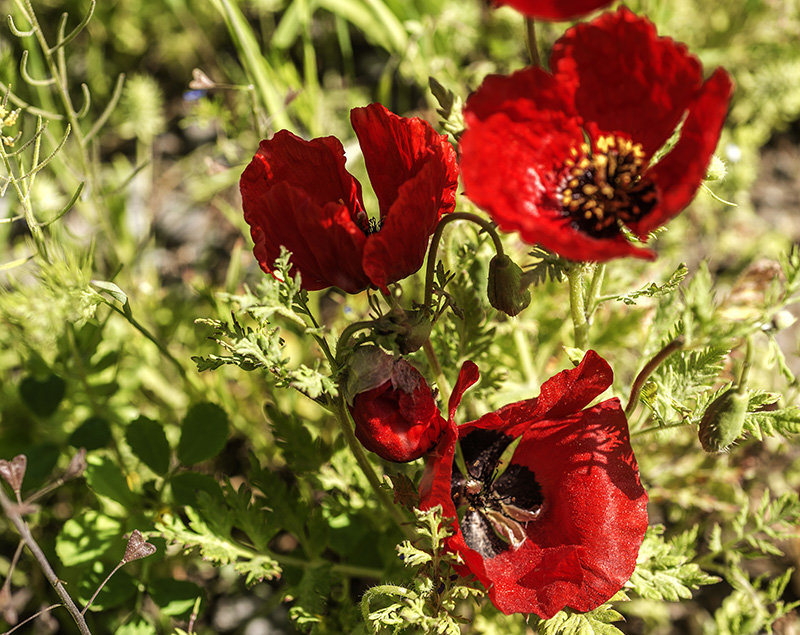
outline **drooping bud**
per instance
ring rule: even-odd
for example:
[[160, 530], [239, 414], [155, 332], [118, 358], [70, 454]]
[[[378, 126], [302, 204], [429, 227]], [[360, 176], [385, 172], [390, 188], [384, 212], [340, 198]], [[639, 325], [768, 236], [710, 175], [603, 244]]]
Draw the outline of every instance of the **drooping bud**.
[[528, 306], [531, 300], [531, 295], [523, 281], [523, 271], [509, 256], [497, 254], [490, 260], [487, 291], [489, 302], [494, 308], [505, 313], [510, 316], [515, 316]]
[[11, 487], [15, 494], [19, 494], [26, 471], [27, 465], [27, 457], [21, 454], [16, 456], [10, 461], [4, 460], [0, 460], [0, 475]]
[[731, 388], [724, 392], [711, 402], [705, 412], [699, 425], [698, 436], [703, 449], [707, 452], [725, 452], [741, 434], [746, 416], [749, 402], [748, 393]]

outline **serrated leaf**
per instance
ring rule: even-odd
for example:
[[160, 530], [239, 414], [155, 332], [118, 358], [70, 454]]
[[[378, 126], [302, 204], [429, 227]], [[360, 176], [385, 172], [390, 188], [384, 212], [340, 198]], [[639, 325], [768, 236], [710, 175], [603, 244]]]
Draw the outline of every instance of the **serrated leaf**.
[[432, 561], [432, 555], [413, 546], [409, 541], [405, 540], [401, 544], [397, 545], [397, 551], [405, 566], [410, 567], [418, 567]]
[[66, 384], [62, 378], [53, 373], [41, 379], [33, 376], [26, 376], [20, 381], [19, 388], [20, 396], [23, 402], [32, 412], [41, 417], [48, 417], [54, 413], [65, 396]]
[[619, 295], [613, 298], [628, 305], [632, 305], [636, 304], [636, 300], [643, 297], [656, 297], [670, 294], [675, 292], [686, 277], [688, 273], [688, 267], [682, 262], [665, 283], [659, 285], [654, 282], [642, 287], [635, 291], [628, 293]]
[[118, 546], [118, 541], [122, 534], [122, 528], [120, 522], [110, 517], [92, 510], [87, 511], [67, 520], [56, 538], [55, 549], [61, 564], [66, 567], [71, 567], [100, 559], [105, 553]]
[[109, 458], [96, 456], [92, 456], [87, 459], [87, 468], [85, 472], [85, 479], [90, 488], [98, 494], [109, 498], [129, 509], [137, 509], [138, 498], [131, 492], [126, 479], [119, 467]]
[[698, 565], [691, 562], [687, 553], [680, 549], [681, 541], [673, 543], [665, 541], [662, 536], [663, 526], [649, 527], [639, 553], [636, 568], [627, 585], [633, 588], [641, 598], [674, 602], [692, 597], [692, 590], [702, 585], [716, 583], [719, 579], [704, 572]]
[[603, 605], [587, 613], [576, 613], [568, 609], [561, 611], [548, 620], [540, 620], [537, 625], [537, 632], [541, 635], [621, 635], [621, 631], [612, 623], [623, 619], [621, 614], [614, 610], [608, 605]]
[[772, 436], [777, 434], [785, 436], [800, 433], [800, 407], [796, 406], [792, 406], [787, 408], [776, 410], [771, 410], [748, 413], [744, 423], [744, 429], [750, 432], [759, 438], [763, 436]]
[[69, 444], [76, 448], [82, 447], [88, 451], [95, 450], [107, 446], [111, 441], [112, 435], [110, 426], [107, 420], [101, 417], [93, 416], [87, 419], [77, 428], [72, 433], [69, 438]]

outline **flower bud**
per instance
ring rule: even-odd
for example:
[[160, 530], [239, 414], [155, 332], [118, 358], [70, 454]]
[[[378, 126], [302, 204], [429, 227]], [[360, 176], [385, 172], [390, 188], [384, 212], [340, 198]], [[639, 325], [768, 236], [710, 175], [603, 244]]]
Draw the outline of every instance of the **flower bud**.
[[[432, 390], [417, 369], [403, 359], [393, 360], [389, 377], [381, 384], [353, 395], [350, 409], [355, 425], [355, 435], [366, 448], [387, 460], [398, 462], [407, 462], [420, 457], [436, 444], [446, 425], [436, 406]], [[370, 375], [373, 381], [384, 374], [384, 366]], [[354, 385], [368, 386], [367, 381], [356, 381]], [[369, 375], [362, 368], [361, 374]]]
[[530, 304], [531, 294], [522, 280], [523, 273], [521, 268], [508, 255], [495, 255], [490, 262], [487, 292], [490, 304], [496, 309], [505, 313], [510, 316], [515, 316]]
[[386, 336], [392, 341], [386, 344], [387, 348], [394, 348], [395, 343], [400, 354], [409, 354], [419, 349], [430, 336], [432, 325], [428, 312], [424, 309], [418, 309], [406, 311], [398, 307], [376, 321], [375, 330], [379, 335]]
[[746, 416], [749, 402], [749, 395], [745, 392], [740, 392], [734, 389], [729, 389], [711, 402], [701, 420], [698, 432], [699, 439], [704, 450], [708, 452], [725, 452], [741, 434]]

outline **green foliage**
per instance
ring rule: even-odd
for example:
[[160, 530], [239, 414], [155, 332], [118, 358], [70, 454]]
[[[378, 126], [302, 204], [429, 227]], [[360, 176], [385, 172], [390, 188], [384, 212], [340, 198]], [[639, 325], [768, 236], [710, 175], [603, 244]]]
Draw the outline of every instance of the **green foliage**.
[[638, 556], [636, 568], [628, 584], [638, 596], [647, 599], [675, 602], [692, 597], [692, 590], [701, 586], [718, 582], [719, 578], [707, 574], [696, 564], [691, 561], [695, 555], [694, 550], [699, 530], [699, 525], [669, 540], [663, 538], [664, 529], [663, 525], [649, 527]]
[[458, 562], [457, 558], [445, 550], [443, 540], [453, 532], [447, 522], [443, 521], [441, 506], [425, 511], [415, 509], [417, 537], [415, 541], [404, 540], [397, 548], [398, 554], [406, 567], [415, 571], [410, 586], [385, 584], [368, 589], [362, 598], [361, 608], [364, 621], [372, 633], [390, 632], [395, 633], [419, 632], [446, 635], [458, 635], [461, 631], [459, 624], [466, 621], [457, 615], [457, 606], [465, 600], [482, 596], [484, 592], [456, 576], [450, 576], [448, 565]]
[[547, 620], [538, 620], [537, 631], [540, 635], [618, 635], [622, 632], [613, 624], [622, 619], [622, 615], [606, 604], [605, 604], [587, 613], [577, 613], [570, 610], [564, 610]]

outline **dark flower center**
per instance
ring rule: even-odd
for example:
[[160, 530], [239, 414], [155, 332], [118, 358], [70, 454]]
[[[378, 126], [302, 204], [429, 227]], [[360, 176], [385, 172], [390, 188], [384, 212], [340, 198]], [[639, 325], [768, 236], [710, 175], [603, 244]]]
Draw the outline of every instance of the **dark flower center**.
[[586, 143], [571, 149], [572, 157], [566, 160], [566, 171], [557, 192], [563, 211], [577, 229], [596, 238], [608, 238], [620, 233], [620, 224], [628, 224], [636, 221], [650, 213], [658, 200], [654, 184], [646, 173], [645, 154], [641, 145], [619, 136], [602, 136], [596, 141], [594, 150]]
[[359, 208], [354, 215], [354, 221], [361, 231], [366, 235], [377, 233], [382, 227], [384, 219], [382, 218], [377, 218], [369, 217], [365, 210]]
[[513, 439], [500, 433], [483, 430], [476, 430], [467, 435], [461, 443], [467, 470], [466, 476], [454, 465], [451, 483], [451, 492], [455, 505], [465, 510], [460, 520], [460, 525], [466, 544], [486, 558], [494, 557], [511, 547], [516, 548], [525, 541], [528, 523], [535, 521], [540, 515], [544, 501], [541, 490], [533, 472], [524, 466], [512, 462], [501, 474], [498, 469], [500, 457]]

